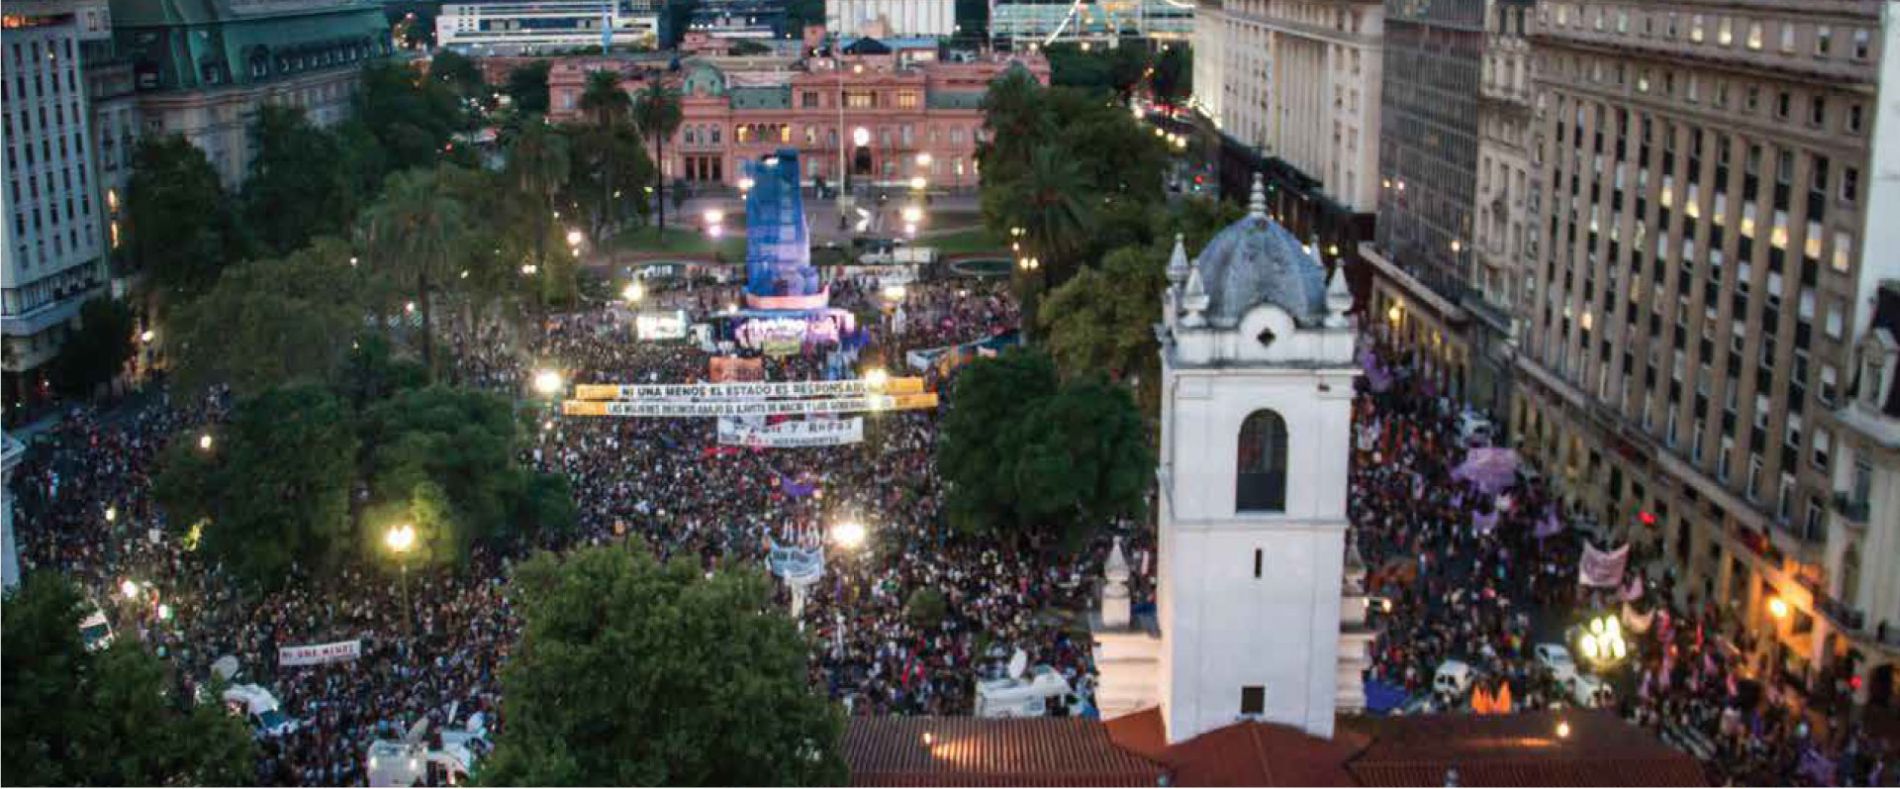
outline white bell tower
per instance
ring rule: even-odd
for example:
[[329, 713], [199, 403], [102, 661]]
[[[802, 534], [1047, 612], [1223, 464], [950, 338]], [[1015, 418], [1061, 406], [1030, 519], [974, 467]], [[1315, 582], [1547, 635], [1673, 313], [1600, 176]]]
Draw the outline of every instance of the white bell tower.
[[[1308, 248], [1267, 217], [1257, 177], [1250, 215], [1215, 236], [1191, 265], [1177, 242], [1159, 337], [1162, 357], [1162, 434], [1157, 473], [1159, 500], [1157, 691], [1169, 742], [1179, 742], [1244, 719], [1277, 722], [1330, 738], [1336, 712], [1363, 704], [1358, 681], [1372, 634], [1364, 628], [1364, 600], [1356, 578], [1347, 573], [1347, 496], [1355, 335], [1344, 313], [1351, 305], [1341, 274], [1328, 289], [1324, 267]], [[1104, 697], [1137, 680], [1103, 672]]]

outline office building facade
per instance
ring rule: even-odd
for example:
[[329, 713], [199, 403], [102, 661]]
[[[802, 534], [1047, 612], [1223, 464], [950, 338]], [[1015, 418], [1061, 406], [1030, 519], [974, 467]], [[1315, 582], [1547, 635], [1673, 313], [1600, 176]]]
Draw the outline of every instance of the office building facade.
[[1804, 684], [1863, 670], [1877, 658], [1856, 641], [1878, 625], [1841, 604], [1843, 543], [1830, 535], [1830, 500], [1853, 472], [1840, 468], [1845, 440], [1839, 417], [1855, 386], [1871, 386], [1855, 362], [1855, 337], [1866, 334], [1881, 279], [1900, 275], [1892, 250], [1900, 191], [1892, 176], [1900, 129], [1890, 97], [1895, 4], [1829, 0], [1678, 1], [1672, 2], [1545, 2], [1535, 11], [1532, 167], [1542, 175], [1523, 301], [1527, 331], [1517, 359], [1515, 430], [1586, 519], [1676, 571], [1678, 603], [1712, 605], [1724, 615], [1724, 634], [1753, 634], [1753, 666], [1765, 675]]
[[108, 273], [98, 199], [98, 176], [92, 154], [91, 109], [82, 62], [85, 41], [111, 37], [109, 13], [101, 0], [26, 0], [6, 6], [0, 37], [0, 56], [6, 60], [0, 93], [0, 113], [5, 119], [6, 179], [0, 236], [0, 325], [5, 404], [12, 409], [30, 405], [50, 394], [43, 370], [74, 327], [82, 303], [106, 292]]

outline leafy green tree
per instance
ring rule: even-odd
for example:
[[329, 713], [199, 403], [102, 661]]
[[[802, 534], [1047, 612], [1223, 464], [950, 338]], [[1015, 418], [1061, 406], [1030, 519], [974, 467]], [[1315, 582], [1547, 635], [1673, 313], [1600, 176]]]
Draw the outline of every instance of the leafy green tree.
[[198, 294], [212, 285], [226, 260], [237, 258], [239, 241], [230, 212], [231, 208], [217, 174], [200, 149], [178, 135], [142, 137], [134, 152], [126, 197], [125, 222], [126, 246], [132, 259], [147, 272], [163, 303]]
[[1113, 92], [1114, 79], [1111, 70], [1112, 63], [1106, 53], [1084, 52], [1075, 43], [1058, 43], [1043, 49], [1050, 63], [1050, 82], [1052, 86], [1076, 88], [1101, 96]]
[[537, 60], [512, 69], [509, 73], [505, 90], [515, 110], [524, 116], [544, 115], [551, 107], [548, 84], [548, 78], [551, 67], [550, 61]]
[[4, 707], [0, 752], [10, 784], [56, 786], [217, 786], [255, 783], [254, 744], [241, 719], [225, 714], [220, 705], [197, 705], [166, 681], [166, 666], [127, 637], [99, 652], [87, 652], [78, 628], [85, 611], [80, 591], [67, 579], [49, 571], [29, 573], [23, 585], [5, 596], [0, 624], [4, 667], [0, 672], [0, 706]]
[[136, 324], [132, 311], [121, 301], [102, 296], [90, 300], [81, 306], [79, 314], [79, 328], [61, 347], [51, 366], [50, 377], [55, 390], [67, 397], [78, 398], [88, 396], [101, 384], [110, 381], [120, 372], [135, 350], [133, 335]]
[[446, 505], [441, 528], [426, 533], [433, 556], [445, 560], [465, 557], [469, 545], [480, 539], [508, 539], [527, 533], [566, 531], [572, 527], [572, 508], [564, 510], [548, 501], [560, 492], [553, 482], [540, 482], [514, 459], [520, 432], [515, 416], [506, 400], [484, 392], [436, 386], [399, 392], [389, 399], [369, 406], [361, 426], [368, 464], [368, 485], [372, 502], [415, 508], [425, 485], [437, 486]]
[[[532, 283], [547, 281], [550, 260], [559, 260], [552, 251], [562, 247], [561, 232], [552, 217], [553, 201], [522, 192], [526, 173], [516, 167], [528, 167], [533, 154], [520, 160], [511, 157], [510, 168], [497, 173], [483, 168], [443, 168], [438, 174], [438, 187], [443, 195], [463, 207], [464, 215], [483, 219], [465, 224], [456, 255], [460, 268], [443, 286], [452, 286], [464, 311], [465, 324], [474, 325], [478, 313], [486, 313], [498, 320], [513, 321], [523, 314], [516, 308], [537, 290], [523, 287], [522, 265], [533, 264], [540, 267]], [[542, 151], [565, 169], [565, 142], [555, 135], [550, 135], [558, 151]], [[527, 184], [527, 188], [540, 190], [545, 184]]]
[[435, 369], [431, 290], [457, 272], [469, 223], [461, 203], [437, 188], [439, 172], [417, 168], [391, 176], [381, 200], [372, 206], [364, 219], [364, 232], [372, 252], [371, 263], [400, 289], [412, 286], [421, 318], [420, 339], [425, 370], [433, 377]]
[[467, 117], [454, 91], [442, 82], [420, 78], [409, 66], [397, 63], [367, 65], [362, 72], [362, 83], [356, 97], [357, 115], [376, 138], [391, 165], [411, 168], [428, 166], [438, 160], [454, 132], [467, 124]]
[[1191, 96], [1193, 91], [1192, 72], [1193, 54], [1190, 45], [1179, 43], [1166, 44], [1155, 64], [1151, 82], [1154, 95], [1157, 101], [1170, 105], [1178, 106]]
[[175, 382], [187, 391], [199, 391], [217, 384], [229, 385], [239, 395], [256, 394], [274, 386], [293, 381], [326, 382], [339, 372], [350, 350], [346, 340], [359, 335], [367, 309], [365, 269], [350, 264], [356, 253], [339, 239], [324, 237], [280, 260], [252, 260], [231, 267], [210, 291], [179, 308], [171, 324]]
[[1042, 343], [1067, 377], [1104, 376], [1117, 380], [1147, 371], [1159, 356], [1152, 326], [1159, 320], [1161, 296], [1166, 286], [1165, 272], [1166, 258], [1150, 248], [1125, 247], [1110, 254], [1099, 267], [1084, 269], [1068, 282], [1051, 292], [1037, 316], [1043, 331]]
[[345, 156], [336, 137], [310, 123], [301, 109], [280, 105], [264, 105], [250, 129], [256, 154], [241, 194], [241, 215], [252, 240], [264, 255], [283, 255], [303, 245], [314, 235], [339, 232], [356, 210], [355, 180], [351, 168], [338, 166]]
[[1058, 385], [1054, 363], [1038, 350], [1016, 349], [994, 359], [977, 360], [958, 374], [938, 445], [938, 465], [949, 485], [946, 512], [954, 527], [976, 533], [1013, 529], [1009, 534], [1059, 537], [1073, 546], [1114, 517], [1137, 510], [1153, 467], [1140, 414], [1126, 390], [1093, 377]]
[[[671, 138], [683, 121], [681, 97], [678, 91], [655, 82], [640, 92], [633, 108], [633, 115], [637, 129], [645, 138], [652, 141], [655, 152], [652, 161], [656, 172], [664, 172], [663, 164], [666, 160], [663, 148], [664, 142]], [[659, 191], [656, 203], [658, 207], [657, 226], [663, 237], [665, 228], [665, 185], [663, 177], [655, 177], [655, 186]]]
[[1168, 152], [1152, 126], [1135, 120], [1126, 110], [1068, 89], [1048, 90], [1047, 103], [1051, 115], [1061, 119], [1057, 140], [1067, 155], [1075, 160], [1094, 192], [1103, 196], [1149, 203], [1159, 202], [1164, 195], [1163, 174], [1168, 162]]
[[772, 604], [770, 580], [754, 568], [720, 569], [709, 577], [688, 559], [660, 565], [644, 545], [585, 548], [560, 558], [544, 552], [517, 568], [509, 600], [523, 620], [522, 636], [502, 673], [504, 729], [476, 778], [486, 785], [684, 785], [688, 786], [839, 785], [847, 779], [838, 747], [844, 725], [840, 709], [810, 689], [807, 680], [808, 644], [791, 620]]
[[595, 238], [602, 238], [626, 220], [640, 215], [647, 207], [645, 199], [620, 199], [627, 191], [643, 196], [645, 186], [656, 181], [654, 169], [638, 133], [630, 127], [622, 125], [609, 127], [575, 127], [570, 129], [572, 153], [571, 169], [566, 182], [568, 199], [587, 217]]
[[944, 479], [950, 482], [947, 512], [952, 524], [967, 532], [988, 532], [1000, 521], [1016, 521], [1011, 497], [1014, 487], [1007, 431], [1028, 404], [1053, 396], [1059, 388], [1056, 368], [1046, 353], [1015, 348], [993, 359], [978, 360], [959, 371], [943, 416], [937, 451], [938, 467]]
[[1014, 506], [1019, 524], [1033, 528], [1039, 526], [1071, 546], [1079, 545], [1113, 518], [1139, 511], [1155, 466], [1141, 416], [1128, 390], [1094, 378], [1066, 384], [1057, 395], [1025, 407], [1005, 439], [1014, 456], [1011, 466]]
[[447, 86], [459, 97], [465, 99], [473, 98], [486, 99], [488, 90], [480, 67], [472, 60], [451, 49], [438, 49], [433, 55], [428, 67], [430, 78]]
[[1147, 75], [1151, 63], [1150, 54], [1145, 44], [1124, 43], [1112, 50], [1107, 57], [1109, 61], [1108, 72], [1110, 86], [1113, 90], [1118, 101], [1126, 105], [1135, 89]]
[[346, 555], [352, 547], [350, 497], [358, 447], [347, 410], [322, 386], [302, 384], [268, 390], [239, 402], [228, 425], [213, 432], [210, 449], [201, 446], [196, 433], [180, 434], [166, 451], [154, 489], [174, 524], [205, 523], [200, 548], [238, 576], [265, 589], [277, 588], [287, 582], [293, 567], [327, 566]]

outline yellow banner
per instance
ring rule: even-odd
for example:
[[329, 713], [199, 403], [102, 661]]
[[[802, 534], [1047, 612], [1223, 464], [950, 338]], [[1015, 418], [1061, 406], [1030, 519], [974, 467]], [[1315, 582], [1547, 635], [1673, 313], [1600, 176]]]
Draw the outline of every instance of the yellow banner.
[[580, 384], [575, 386], [574, 398], [580, 400], [759, 400], [773, 398], [814, 397], [851, 397], [875, 394], [894, 395], [918, 394], [925, 390], [922, 377], [889, 378], [880, 387], [862, 379], [831, 381], [726, 382], [690, 384], [623, 385]]
[[600, 401], [572, 400], [563, 402], [563, 414], [571, 416], [648, 417], [665, 418], [764, 416], [852, 413], [925, 409], [938, 407], [937, 393], [898, 395], [869, 395], [854, 397], [796, 400], [701, 401], [621, 400]]

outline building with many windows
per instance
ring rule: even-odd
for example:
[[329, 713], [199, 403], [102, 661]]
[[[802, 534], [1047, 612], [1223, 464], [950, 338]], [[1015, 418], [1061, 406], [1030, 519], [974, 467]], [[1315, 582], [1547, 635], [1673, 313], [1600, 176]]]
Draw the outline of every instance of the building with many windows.
[[1054, 2], [1047, 0], [1003, 0], [992, 4], [989, 25], [990, 41], [998, 49], [1029, 50], [1054, 42], [1081, 42], [1086, 46], [1115, 44], [1127, 37], [1187, 41], [1194, 33], [1195, 5], [1184, 0], [1098, 0], [1084, 3]]
[[202, 149], [228, 189], [240, 185], [251, 159], [249, 126], [258, 106], [269, 101], [301, 108], [319, 126], [340, 122], [349, 115], [361, 65], [388, 57], [392, 50], [389, 28], [380, 4], [369, 0], [203, 0], [191, 3], [157, 3], [144, 0], [112, 0], [112, 21], [117, 55], [131, 64], [142, 134], [178, 134]]
[[1822, 621], [1839, 624], [1838, 636], [1847, 642], [1843, 654], [1859, 657], [1850, 668], [1860, 678], [1856, 701], [1863, 704], [1877, 700], [1889, 705], [1894, 701], [1894, 665], [1900, 661], [1900, 574], [1892, 570], [1900, 565], [1900, 279], [1882, 282], [1870, 323], [1857, 344], [1852, 361], [1852, 383], [1843, 403], [1828, 416], [1839, 438], [1838, 459], [1834, 462], [1826, 554], [1828, 586], [1815, 592]]
[[1525, 260], [1535, 254], [1535, 243], [1530, 234], [1537, 174], [1530, 164], [1532, 117], [1528, 26], [1535, 7], [1535, 0], [1487, 0], [1478, 119], [1479, 136], [1471, 255], [1474, 263], [1461, 305], [1469, 312], [1470, 378], [1467, 388], [1469, 398], [1501, 413], [1511, 400], [1510, 385], [1520, 327], [1517, 316]]
[[1263, 174], [1270, 215], [1305, 241], [1317, 240], [1328, 259], [1355, 257], [1358, 243], [1370, 238], [1377, 201], [1384, 8], [1379, 0], [1222, 0], [1201, 4], [1195, 19], [1194, 68], [1198, 106], [1219, 133], [1222, 194], [1235, 197], [1244, 195], [1254, 173]]
[[866, 35], [865, 25], [879, 25], [882, 35], [905, 37], [924, 37], [949, 38], [957, 32], [955, 0], [831, 0], [826, 3], [826, 28], [834, 36], [844, 38]]
[[1371, 303], [1390, 319], [1392, 329], [1421, 349], [1428, 374], [1453, 396], [1466, 395], [1471, 344], [1465, 337], [1471, 318], [1463, 303], [1471, 285], [1472, 215], [1477, 199], [1480, 94], [1487, 0], [1444, 0], [1428, 3], [1386, 0], [1379, 142], [1378, 222], [1374, 244], [1361, 244], [1361, 254], [1376, 270]]
[[6, 5], [0, 36], [0, 57], [6, 66], [0, 72], [0, 115], [5, 119], [6, 184], [0, 218], [0, 366], [4, 371], [5, 406], [16, 409], [48, 394], [42, 371], [74, 326], [82, 302], [106, 292], [108, 274], [98, 196], [98, 175], [92, 152], [91, 111], [82, 59], [84, 42], [111, 37], [110, 18], [103, 0], [24, 0]]
[[537, 0], [533, 2], [463, 2], [443, 4], [435, 17], [437, 45], [472, 55], [556, 53], [591, 47], [656, 47], [661, 4], [647, 0]]
[[[1845, 456], [1888, 458], [1878, 441], [1845, 438], [1849, 430], [1877, 438], [1855, 416], [1878, 407], [1849, 400], [1878, 387], [1864, 357], [1881, 358], [1879, 332], [1867, 333], [1880, 280], [1900, 275], [1893, 218], [1900, 215], [1900, 117], [1889, 91], [1900, 90], [1893, 56], [1899, 4], [1839, 0], [1572, 1], [1541, 3], [1532, 26], [1534, 99], [1531, 167], [1539, 174], [1531, 256], [1521, 301], [1527, 326], [1517, 360], [1515, 430], [1575, 505], [1593, 517], [1611, 539], [1628, 539], [1676, 569], [1679, 604], [1716, 606], [1730, 631], [1758, 636], [1755, 669], [1805, 684], [1865, 668], [1871, 621], [1843, 602], [1843, 587], [1855, 589], [1855, 604], [1892, 616], [1893, 600], [1861, 596], [1891, 582], [1891, 547], [1863, 539], [1850, 518], [1829, 518], [1830, 503], [1857, 472], [1839, 467]], [[1887, 577], [1875, 583], [1840, 559], [1848, 546], [1883, 551], [1874, 560]], [[1828, 523], [1849, 522], [1838, 537]]]
[[[856, 182], [906, 186], [921, 175], [932, 189], [974, 189], [978, 184], [975, 155], [983, 123], [981, 103], [990, 82], [1009, 68], [1021, 68], [1046, 85], [1049, 74], [1048, 60], [1035, 53], [986, 55], [970, 61], [938, 61], [934, 42], [920, 42], [916, 49], [863, 37], [838, 48], [837, 56], [818, 56], [796, 61], [777, 57], [688, 59], [676, 73], [623, 68], [623, 88], [635, 93], [655, 78], [677, 86], [682, 95], [683, 122], [664, 148], [663, 174], [670, 181], [738, 186], [743, 175], [738, 162], [763, 158], [786, 146], [798, 149], [806, 183], [818, 178], [836, 185], [846, 173]], [[550, 72], [551, 118], [558, 121], [579, 116], [578, 102], [588, 72], [601, 65], [592, 61], [557, 62]]]

